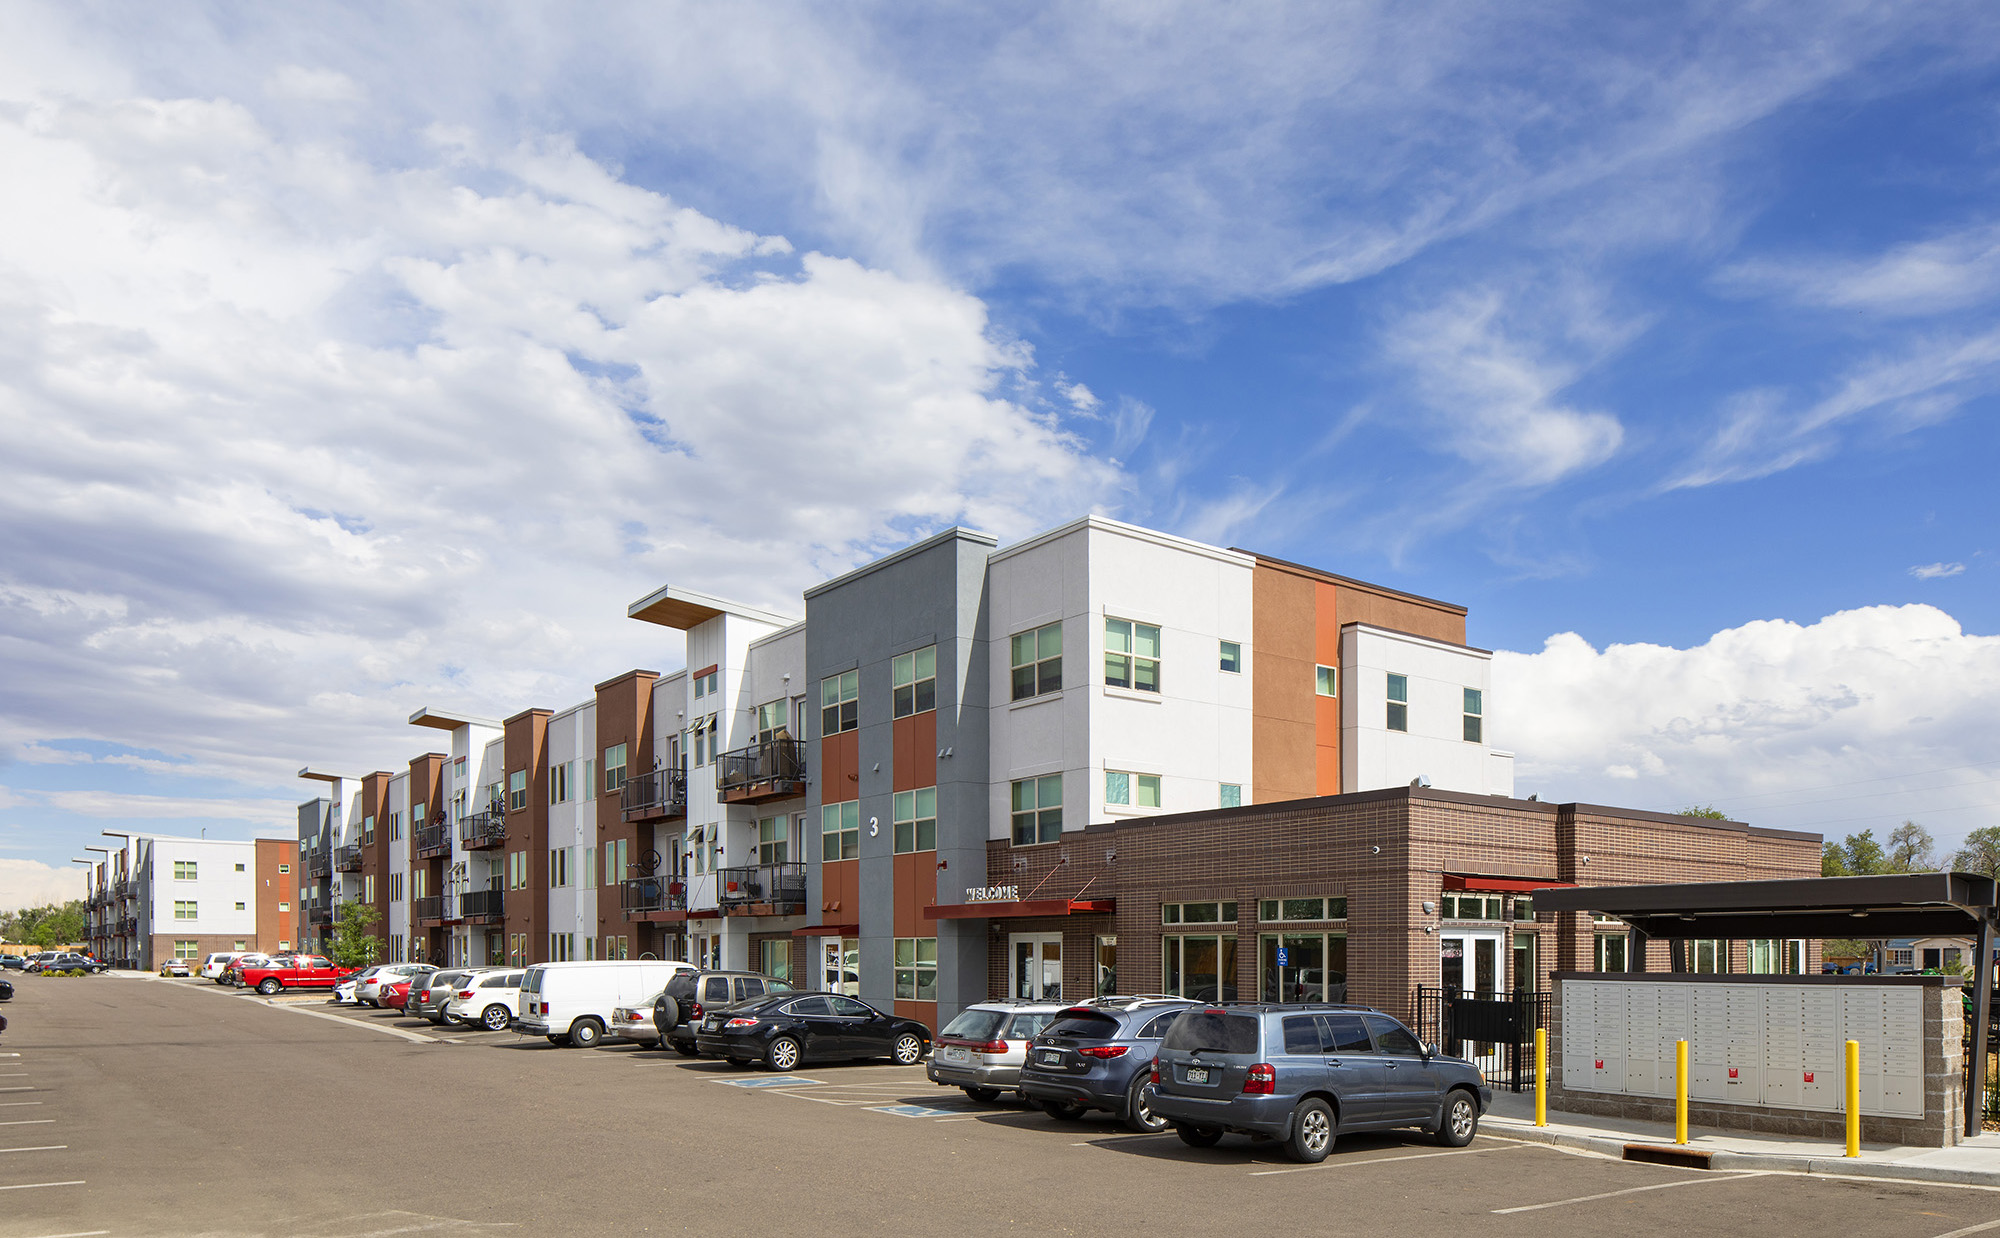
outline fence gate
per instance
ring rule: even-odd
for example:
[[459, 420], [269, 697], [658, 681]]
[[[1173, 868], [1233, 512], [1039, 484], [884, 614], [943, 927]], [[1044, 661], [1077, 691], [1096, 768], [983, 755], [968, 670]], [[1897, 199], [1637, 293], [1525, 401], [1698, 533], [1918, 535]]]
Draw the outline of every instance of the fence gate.
[[1438, 1045], [1444, 1053], [1469, 1059], [1482, 1068], [1491, 1084], [1519, 1092], [1535, 1083], [1534, 1032], [1549, 1025], [1552, 995], [1545, 991], [1483, 992], [1434, 987], [1419, 987], [1417, 1006], [1419, 1039]]

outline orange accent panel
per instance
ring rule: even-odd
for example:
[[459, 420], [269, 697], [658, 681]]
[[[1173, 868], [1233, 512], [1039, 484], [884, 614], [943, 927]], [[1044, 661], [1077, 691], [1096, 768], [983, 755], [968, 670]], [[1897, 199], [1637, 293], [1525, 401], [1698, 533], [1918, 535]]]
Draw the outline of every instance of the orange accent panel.
[[919, 852], [893, 856], [892, 879], [894, 884], [893, 905], [893, 935], [897, 937], [936, 937], [936, 921], [924, 916], [924, 909], [936, 904], [937, 874], [935, 852]]
[[859, 918], [859, 860], [842, 860], [822, 863], [822, 902], [828, 904], [838, 904], [837, 909], [823, 909], [819, 919], [827, 923], [856, 923]]
[[1313, 581], [1296, 574], [1273, 569], [1260, 561], [1253, 572], [1252, 677], [1252, 801], [1263, 803], [1307, 797], [1315, 794], [1316, 767], [1312, 664], [1317, 638]]
[[858, 764], [858, 731], [850, 731], [822, 739], [821, 768], [821, 803], [838, 803], [859, 798]]
[[893, 1004], [896, 1017], [910, 1019], [924, 1023], [935, 1036], [937, 1029], [937, 1003], [896, 1000]]
[[[1341, 725], [1339, 699], [1316, 695], [1316, 667], [1320, 665], [1334, 667], [1344, 680], [1345, 674], [1340, 668], [1340, 638], [1339, 591], [1329, 582], [1314, 582], [1315, 617], [1315, 654], [1314, 709], [1316, 784], [1318, 795], [1341, 794]], [[1337, 688], [1345, 692], [1347, 686], [1342, 682]]]
[[928, 711], [914, 716], [895, 720], [892, 725], [893, 745], [892, 789], [896, 791], [912, 790], [936, 785], [937, 755], [935, 711]]

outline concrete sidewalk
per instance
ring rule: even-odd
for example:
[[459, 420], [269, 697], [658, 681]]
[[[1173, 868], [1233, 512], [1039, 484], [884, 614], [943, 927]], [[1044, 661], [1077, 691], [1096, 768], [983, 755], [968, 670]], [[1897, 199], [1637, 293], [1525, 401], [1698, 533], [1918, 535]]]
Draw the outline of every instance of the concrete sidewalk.
[[1897, 1179], [2000, 1188], [2000, 1133], [1983, 1133], [1952, 1148], [1938, 1149], [1862, 1144], [1860, 1158], [1847, 1158], [1840, 1143], [1799, 1140], [1690, 1127], [1690, 1144], [1677, 1149], [1672, 1125], [1549, 1111], [1547, 1127], [1533, 1126], [1534, 1093], [1496, 1090], [1493, 1108], [1482, 1118], [1482, 1130], [1493, 1134], [1585, 1150], [1623, 1159], [1629, 1144], [1704, 1155], [1715, 1170], [1757, 1170]]

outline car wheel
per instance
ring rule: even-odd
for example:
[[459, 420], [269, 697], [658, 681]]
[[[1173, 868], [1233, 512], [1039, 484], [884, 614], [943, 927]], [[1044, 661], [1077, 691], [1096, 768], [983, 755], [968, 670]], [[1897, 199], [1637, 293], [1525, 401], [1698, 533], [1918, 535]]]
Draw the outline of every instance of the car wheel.
[[1036, 1103], [1051, 1117], [1059, 1121], [1072, 1122], [1081, 1120], [1087, 1110], [1080, 1104], [1050, 1100], [1042, 1100]]
[[893, 1061], [901, 1065], [913, 1065], [921, 1061], [924, 1056], [924, 1044], [922, 1038], [912, 1033], [904, 1033], [896, 1039], [892, 1052]]
[[690, 1058], [697, 1058], [701, 1055], [698, 1048], [694, 1043], [672, 1039], [668, 1042], [675, 1051], [682, 1056]]
[[1153, 1111], [1150, 1102], [1150, 1077], [1143, 1072], [1136, 1077], [1132, 1086], [1128, 1092], [1124, 1123], [1132, 1131], [1145, 1134], [1159, 1133], [1166, 1128], [1168, 1122]]
[[1215, 1128], [1187, 1126], [1178, 1126], [1175, 1131], [1183, 1143], [1191, 1147], [1202, 1148], [1212, 1147], [1219, 1142], [1223, 1132]]
[[258, 984], [257, 991], [261, 994], [268, 996], [275, 994], [282, 988], [281, 983], [274, 978], [267, 978]]
[[482, 1026], [489, 1031], [505, 1030], [511, 1021], [511, 1013], [506, 1006], [496, 1003], [487, 1007], [482, 1013], [480, 1021]]
[[1445, 1101], [1440, 1125], [1434, 1137], [1436, 1143], [1448, 1147], [1463, 1147], [1470, 1143], [1478, 1130], [1479, 1108], [1471, 1093], [1463, 1089], [1456, 1089], [1449, 1093]]
[[603, 1027], [593, 1018], [586, 1017], [575, 1022], [570, 1031], [569, 1042], [573, 1047], [590, 1048], [598, 1044], [603, 1034]]
[[1310, 1164], [1324, 1161], [1333, 1146], [1335, 1130], [1333, 1113], [1323, 1100], [1309, 1099], [1300, 1104], [1293, 1114], [1290, 1133], [1285, 1142], [1286, 1153], [1294, 1160]]
[[979, 1103], [986, 1104], [996, 1102], [1000, 1095], [1000, 1090], [981, 1086], [966, 1086], [962, 1089], [970, 1099]]
[[802, 1049], [798, 1041], [788, 1036], [780, 1036], [773, 1040], [767, 1050], [766, 1064], [772, 1071], [787, 1072], [796, 1068], [802, 1056]]

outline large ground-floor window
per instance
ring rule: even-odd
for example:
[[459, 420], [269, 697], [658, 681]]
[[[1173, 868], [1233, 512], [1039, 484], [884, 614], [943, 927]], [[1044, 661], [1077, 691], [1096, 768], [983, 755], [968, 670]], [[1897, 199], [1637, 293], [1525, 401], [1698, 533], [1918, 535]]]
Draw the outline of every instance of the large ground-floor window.
[[1600, 932], [1595, 935], [1595, 948], [1594, 969], [1598, 971], [1621, 972], [1628, 970], [1628, 936], [1622, 932], [1614, 933]]
[[762, 974], [790, 983], [792, 976], [792, 944], [791, 940], [765, 940], [759, 943], [757, 968]]
[[1347, 941], [1345, 933], [1285, 933], [1262, 935], [1260, 942], [1259, 974], [1262, 1000], [1269, 1002], [1345, 1002], [1347, 987]]
[[1801, 939], [1761, 939], [1749, 941], [1748, 949], [1748, 971], [1752, 974], [1804, 974], [1806, 970], [1806, 942]]
[[174, 946], [174, 957], [183, 960], [191, 960], [199, 957], [199, 940], [176, 939]]
[[894, 942], [894, 973], [895, 995], [897, 999], [933, 1002], [937, 1001], [937, 938], [896, 938]]
[[1205, 935], [1175, 935], [1162, 937], [1163, 993], [1203, 1001], [1231, 1001], [1237, 999], [1236, 968], [1237, 941], [1233, 934], [1227, 936]]

